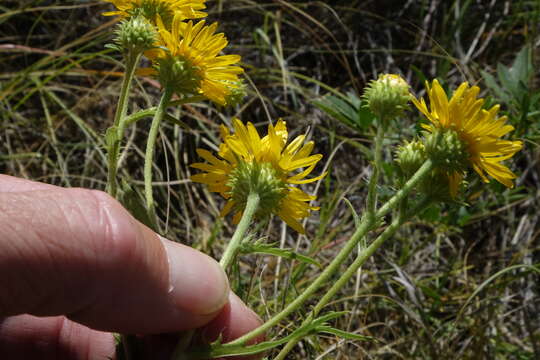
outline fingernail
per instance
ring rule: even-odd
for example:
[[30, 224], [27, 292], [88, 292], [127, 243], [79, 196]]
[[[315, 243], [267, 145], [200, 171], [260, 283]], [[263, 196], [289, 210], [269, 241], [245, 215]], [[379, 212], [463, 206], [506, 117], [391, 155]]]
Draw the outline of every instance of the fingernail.
[[167, 254], [169, 265], [169, 291], [174, 304], [182, 309], [198, 315], [207, 315], [215, 313], [219, 310], [227, 303], [229, 294], [229, 286], [226, 274], [218, 263], [210, 257], [190, 247], [161, 238]]

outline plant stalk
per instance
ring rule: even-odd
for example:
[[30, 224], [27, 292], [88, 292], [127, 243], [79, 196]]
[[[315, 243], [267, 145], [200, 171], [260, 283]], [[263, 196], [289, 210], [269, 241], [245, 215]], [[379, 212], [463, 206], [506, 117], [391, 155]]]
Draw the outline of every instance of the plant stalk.
[[424, 177], [429, 174], [433, 167], [431, 160], [427, 160], [422, 166], [392, 198], [377, 212], [374, 221], [364, 220], [361, 223], [355, 232], [340, 251], [334, 259], [310, 286], [292, 302], [287, 305], [282, 311], [274, 316], [259, 327], [237, 339], [229, 343], [222, 345], [222, 349], [228, 346], [244, 345], [251, 339], [262, 334], [280, 322], [290, 314], [296, 310], [316, 292], [340, 267], [354, 249], [358, 243], [366, 234], [374, 224], [392, 209], [396, 207], [410, 192], [419, 181]]
[[141, 53], [135, 54], [131, 53], [126, 56], [126, 69], [122, 84], [114, 119], [113, 126], [116, 130], [114, 135], [114, 139], [108, 146], [108, 178], [107, 191], [111, 196], [116, 198], [117, 194], [117, 171], [121, 140], [122, 140], [125, 128], [125, 119], [127, 114], [128, 100], [132, 82], [136, 68], [142, 54]]
[[155, 215], [155, 207], [152, 189], [152, 177], [153, 175], [152, 170], [153, 160], [157, 137], [159, 131], [159, 127], [173, 94], [173, 87], [169, 86], [164, 86], [164, 92], [154, 115], [148, 136], [145, 155], [144, 166], [144, 179], [145, 195], [148, 214], [153, 219]]
[[[383, 243], [395, 234], [395, 233], [406, 220], [413, 217], [427, 207], [433, 201], [428, 197], [424, 197], [414, 209], [406, 214], [404, 213], [404, 209], [400, 207], [398, 215], [388, 227], [365, 249], [360, 253], [354, 261], [315, 306], [309, 316], [303, 321], [302, 326], [307, 324], [315, 319], [322, 309], [326, 306], [342, 287], [346, 285], [351, 278], [355, 275], [358, 270], [375, 252]], [[274, 360], [284, 360], [286, 356], [304, 336], [297, 336], [289, 341]]]
[[237, 226], [232, 238], [229, 242], [223, 255], [220, 261], [221, 266], [225, 271], [229, 267], [234, 259], [240, 245], [248, 228], [251, 223], [260, 203], [260, 195], [255, 192], [250, 192], [247, 199], [246, 206], [244, 210], [240, 221]]
[[376, 216], [377, 198], [377, 185], [379, 181], [380, 174], [382, 166], [382, 146], [384, 131], [382, 124], [383, 120], [382, 118], [377, 128], [375, 142], [373, 172], [370, 178], [368, 187], [367, 204], [366, 211], [369, 221], [373, 222]]

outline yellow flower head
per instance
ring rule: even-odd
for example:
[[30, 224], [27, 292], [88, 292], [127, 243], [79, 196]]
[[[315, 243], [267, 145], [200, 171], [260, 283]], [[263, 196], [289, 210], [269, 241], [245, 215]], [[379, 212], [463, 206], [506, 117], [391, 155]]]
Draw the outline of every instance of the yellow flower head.
[[115, 5], [118, 10], [104, 13], [105, 16], [112, 16], [117, 15], [123, 17], [128, 17], [138, 15], [142, 15], [154, 24], [157, 22], [157, 18], [161, 18], [164, 23], [170, 25], [175, 16], [179, 16], [183, 19], [193, 19], [205, 17], [207, 14], [199, 10], [206, 9], [205, 0], [104, 0]]
[[165, 59], [176, 59], [187, 63], [189, 67], [194, 69], [196, 76], [200, 81], [198, 92], [217, 104], [223, 105], [227, 104], [227, 98], [232, 95], [234, 90], [241, 86], [238, 76], [244, 69], [234, 65], [242, 59], [239, 55], [218, 55], [228, 42], [223, 33], [215, 34], [217, 22], [207, 27], [204, 20], [195, 24], [191, 21], [183, 22], [182, 16], [174, 16], [171, 32], [158, 18], [158, 27], [161, 38], [161, 49], [148, 53], [147, 56], [156, 62]]
[[[513, 126], [506, 124], [507, 116], [497, 117], [500, 106], [496, 105], [487, 110], [482, 108], [485, 99], [477, 98], [480, 89], [476, 86], [470, 87], [467, 82], [461, 84], [449, 100], [443, 89], [437, 80], [433, 80], [431, 88], [427, 82], [426, 87], [431, 109], [428, 108], [423, 98], [419, 100], [413, 98], [412, 100], [416, 107], [427, 117], [431, 124], [422, 124], [422, 127], [432, 133], [439, 131], [445, 133], [444, 137], [450, 139], [455, 136], [460, 142], [467, 159], [468, 165], [472, 167], [485, 182], [490, 182], [486, 175], [491, 176], [509, 188], [513, 187], [513, 180], [517, 176], [507, 167], [501, 164], [502, 161], [510, 158], [523, 147], [522, 141], [513, 141], [500, 139], [513, 130]], [[449, 169], [450, 192], [455, 196], [462, 179], [462, 172]]]
[[[223, 142], [216, 157], [206, 150], [197, 149], [197, 153], [208, 163], [195, 163], [190, 166], [207, 172], [191, 176], [191, 180], [209, 185], [210, 191], [217, 192], [229, 200], [220, 215], [225, 216], [232, 210], [236, 212], [234, 221], [238, 222], [245, 207], [246, 192], [253, 191], [253, 186], [261, 198], [258, 215], [276, 214], [291, 227], [300, 233], [305, 233], [300, 220], [308, 216], [310, 210], [319, 210], [308, 203], [317, 197], [309, 195], [293, 185], [309, 183], [321, 179], [326, 173], [310, 179], [305, 179], [313, 170], [317, 162], [322, 158], [322, 154], [310, 155], [314, 146], [314, 141], [304, 142], [306, 136], [300, 135], [287, 145], [288, 132], [284, 121], [279, 120], [276, 125], [268, 125], [268, 135], [261, 138], [252, 123], [248, 122], [246, 127], [239, 119], [233, 119], [235, 133], [231, 134], [226, 126], [221, 126], [221, 135]], [[299, 172], [294, 172], [302, 168], [306, 168]], [[260, 185], [253, 185], [254, 181]]]

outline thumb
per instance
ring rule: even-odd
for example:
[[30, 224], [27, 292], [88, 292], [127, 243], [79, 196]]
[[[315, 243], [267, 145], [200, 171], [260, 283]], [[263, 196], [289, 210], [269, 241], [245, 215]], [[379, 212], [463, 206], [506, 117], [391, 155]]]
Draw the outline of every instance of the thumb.
[[98, 330], [131, 333], [153, 333], [177, 331], [198, 327], [210, 321], [227, 302], [229, 290], [227, 279], [219, 264], [209, 257], [191, 248], [163, 239], [131, 217], [119, 203], [102, 192], [80, 189], [64, 189], [51, 187], [43, 190], [20, 192], [0, 192], [0, 297], [0, 317], [27, 313], [39, 316], [65, 315], [71, 319]]

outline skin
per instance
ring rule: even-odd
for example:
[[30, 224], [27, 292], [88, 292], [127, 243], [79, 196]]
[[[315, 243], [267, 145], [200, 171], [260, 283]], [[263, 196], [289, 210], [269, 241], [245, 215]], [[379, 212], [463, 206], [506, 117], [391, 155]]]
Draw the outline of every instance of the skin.
[[141, 341], [147, 345], [149, 359], [165, 358], [178, 337], [148, 335], [182, 331], [199, 328], [203, 337], [212, 340], [221, 334], [225, 342], [236, 338], [258, 326], [261, 320], [235, 295], [230, 292], [226, 276], [217, 262], [192, 248], [162, 238], [137, 221], [116, 201], [103, 192], [84, 189], [66, 189], [7, 176], [0, 174], [0, 290], [0, 358], [35, 359], [115, 359], [115, 350], [112, 332], [132, 334], [141, 334]]

